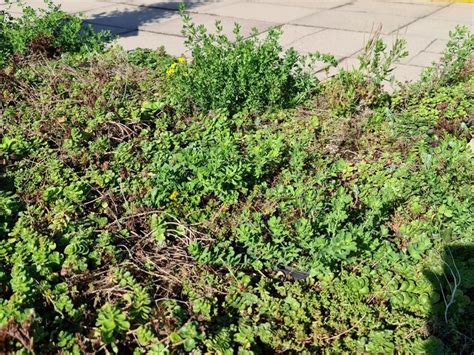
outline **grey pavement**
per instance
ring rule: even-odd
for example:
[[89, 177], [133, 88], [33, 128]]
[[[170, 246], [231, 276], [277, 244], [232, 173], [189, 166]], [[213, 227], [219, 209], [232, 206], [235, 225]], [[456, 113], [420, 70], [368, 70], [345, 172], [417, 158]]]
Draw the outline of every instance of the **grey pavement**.
[[[467, 25], [472, 32], [474, 24], [474, 4], [472, 0], [463, 3], [422, 0], [207, 0], [185, 0], [187, 10], [197, 24], [204, 24], [207, 28], [212, 29], [216, 20], [222, 21], [225, 34], [232, 35], [234, 23], [240, 23], [244, 36], [250, 36], [253, 28], [257, 29], [259, 36], [264, 36], [271, 27], [281, 27], [284, 33], [281, 42], [284, 48], [292, 47], [303, 53], [316, 51], [333, 53], [340, 62], [340, 67], [349, 67], [357, 64], [357, 56], [373, 33], [379, 27], [383, 39], [390, 44], [397, 37], [406, 38], [409, 55], [394, 71], [396, 78], [402, 81], [415, 79], [423, 69], [439, 58], [447, 42], [449, 32], [457, 25]], [[81, 13], [85, 20], [99, 29], [108, 29], [119, 36], [117, 42], [127, 50], [139, 47], [155, 49], [163, 45], [170, 54], [181, 55], [187, 52], [181, 32], [181, 22], [178, 11], [180, 1], [151, 0], [54, 0], [66, 11], [72, 13]], [[26, 0], [26, 3], [34, 7], [44, 7], [43, 0]], [[14, 15], [18, 15], [21, 10], [14, 6], [8, 10]], [[0, 10], [7, 7], [0, 4]]]

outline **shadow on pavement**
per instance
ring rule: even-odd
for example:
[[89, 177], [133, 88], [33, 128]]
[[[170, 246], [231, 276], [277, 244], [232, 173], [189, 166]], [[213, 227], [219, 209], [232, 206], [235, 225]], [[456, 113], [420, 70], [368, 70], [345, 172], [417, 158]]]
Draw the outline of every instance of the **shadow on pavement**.
[[462, 246], [451, 246], [445, 249], [443, 259], [443, 271], [438, 273], [431, 271], [425, 271], [425, 275], [432, 283], [436, 293], [432, 306], [429, 326], [430, 340], [426, 348], [426, 353], [431, 355], [452, 353], [461, 354], [474, 354], [474, 245], [464, 245]]
[[[145, 6], [131, 6], [122, 10], [117, 10], [107, 11], [107, 8], [100, 9], [94, 14], [85, 15], [84, 20], [87, 24], [91, 24], [97, 31], [108, 30], [115, 34], [125, 37], [129, 34], [138, 30], [140, 26], [148, 23], [162, 21], [179, 15], [179, 8], [181, 1], [170, 2], [164, 1], [157, 1], [159, 2], [148, 4]], [[193, 8], [217, 1], [195, 0], [197, 1], [185, 1], [185, 7], [187, 11], [192, 11]], [[128, 4], [110, 3], [110, 5], [126, 5]]]

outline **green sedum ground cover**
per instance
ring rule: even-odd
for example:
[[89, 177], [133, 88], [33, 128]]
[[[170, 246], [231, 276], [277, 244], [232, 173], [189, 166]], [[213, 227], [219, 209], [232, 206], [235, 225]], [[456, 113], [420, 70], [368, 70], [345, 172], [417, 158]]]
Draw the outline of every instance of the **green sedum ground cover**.
[[324, 53], [302, 56], [293, 51], [284, 52], [278, 44], [279, 32], [275, 29], [265, 40], [243, 39], [236, 28], [234, 43], [219, 33], [211, 36], [184, 14], [184, 29], [193, 58], [173, 58], [160, 51], [106, 49], [103, 42], [108, 36], [81, 29], [80, 20], [52, 8], [38, 15], [32, 10], [19, 20], [0, 14], [0, 352], [27, 353], [241, 353], [305, 352], [314, 353], [468, 353], [474, 350], [474, 166], [472, 142], [474, 116], [473, 35], [461, 28], [453, 31], [442, 61], [425, 72], [419, 81], [388, 93], [382, 89], [395, 63], [406, 54], [401, 40], [389, 49], [376, 37], [369, 42], [357, 69], [340, 72], [322, 83], [310, 72], [318, 60], [334, 66], [334, 57]]

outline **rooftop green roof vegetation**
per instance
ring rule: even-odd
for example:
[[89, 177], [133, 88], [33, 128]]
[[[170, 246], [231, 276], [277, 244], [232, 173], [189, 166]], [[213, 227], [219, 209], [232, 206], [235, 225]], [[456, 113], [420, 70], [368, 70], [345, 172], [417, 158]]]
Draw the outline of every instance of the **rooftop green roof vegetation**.
[[[450, 354], [474, 351], [474, 138], [474, 37], [465, 27], [454, 28], [442, 58], [413, 83], [394, 83], [391, 77], [394, 66], [407, 55], [403, 40], [397, 40], [390, 48], [374, 33], [353, 69], [339, 69], [334, 56], [324, 53], [302, 55], [279, 45], [280, 29], [274, 29], [266, 36], [243, 37], [236, 25], [232, 40], [221, 33], [219, 22], [214, 33], [196, 25], [183, 9], [183, 34], [187, 37], [188, 56], [175, 58], [161, 51], [139, 49], [127, 52], [108, 42], [112, 36], [85, 28], [81, 18], [69, 15], [51, 5], [47, 10], [26, 9], [20, 18], [0, 11], [0, 353], [39, 354], [72, 353], [163, 354], [170, 353], [265, 354], [285, 352], [364, 354], [407, 353]], [[315, 71], [322, 67], [336, 73], [325, 81], [318, 80]]]

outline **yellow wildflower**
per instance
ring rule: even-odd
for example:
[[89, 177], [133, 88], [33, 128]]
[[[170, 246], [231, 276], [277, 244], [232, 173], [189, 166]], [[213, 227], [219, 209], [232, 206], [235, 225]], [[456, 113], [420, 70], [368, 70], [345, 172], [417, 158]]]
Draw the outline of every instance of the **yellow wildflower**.
[[178, 63], [183, 64], [187, 63], [186, 62], [186, 58], [183, 56], [177, 58]]
[[177, 191], [173, 191], [170, 195], [169, 198], [170, 200], [175, 201], [176, 201], [179, 194]]
[[176, 69], [177, 63], [173, 63], [168, 69], [166, 73], [168, 75], [166, 76], [170, 76], [173, 75]]

